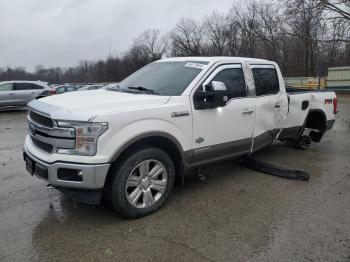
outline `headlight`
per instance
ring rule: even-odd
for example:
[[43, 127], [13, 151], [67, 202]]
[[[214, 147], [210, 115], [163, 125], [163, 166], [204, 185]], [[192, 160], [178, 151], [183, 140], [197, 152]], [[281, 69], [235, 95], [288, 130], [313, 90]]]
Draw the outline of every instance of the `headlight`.
[[66, 149], [58, 148], [57, 153], [66, 154], [70, 154], [85, 155], [92, 156], [96, 154], [97, 150], [97, 141], [100, 135], [104, 133], [108, 128], [108, 123], [101, 123], [79, 122], [61, 121], [57, 121], [57, 125], [61, 127], [70, 127], [75, 128], [76, 138], [76, 145], [75, 149]]

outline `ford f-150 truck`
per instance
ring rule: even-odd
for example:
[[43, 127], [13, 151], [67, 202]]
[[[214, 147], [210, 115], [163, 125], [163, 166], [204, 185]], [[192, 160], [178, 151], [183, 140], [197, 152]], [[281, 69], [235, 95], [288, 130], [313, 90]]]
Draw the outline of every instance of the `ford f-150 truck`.
[[327, 129], [332, 128], [337, 110], [337, 99], [334, 92], [310, 90], [286, 90], [279, 67], [275, 62], [260, 59], [229, 57], [184, 57], [164, 59], [154, 62], [142, 68], [121, 82], [113, 89], [69, 93], [33, 101], [29, 104], [28, 121], [28, 133], [24, 146], [24, 156], [27, 170], [68, 195], [82, 201], [97, 204], [106, 199], [112, 208], [124, 217], [135, 218], [153, 213], [163, 205], [173, 188], [175, 176], [180, 176], [195, 168], [228, 158], [244, 157], [264, 148], [278, 140], [298, 143], [305, 138], [318, 143]]

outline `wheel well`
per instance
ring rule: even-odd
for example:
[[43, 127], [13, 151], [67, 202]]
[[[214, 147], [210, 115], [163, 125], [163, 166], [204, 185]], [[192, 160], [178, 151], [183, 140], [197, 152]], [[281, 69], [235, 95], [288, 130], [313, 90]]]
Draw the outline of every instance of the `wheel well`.
[[308, 114], [305, 125], [306, 128], [318, 129], [320, 132], [324, 132], [326, 128], [326, 118], [323, 112], [318, 110], [316, 111], [312, 111]]
[[[149, 137], [145, 137], [133, 142], [125, 148], [120, 152], [118, 152], [115, 160], [113, 164], [112, 163], [112, 168], [118, 168], [118, 164], [131, 154], [134, 152], [139, 150], [143, 148], [153, 146], [161, 149], [168, 154], [173, 161], [175, 167], [175, 171], [176, 177], [180, 176], [184, 173], [183, 158], [179, 146], [174, 142], [170, 139], [165, 137], [159, 136], [151, 136]], [[106, 181], [108, 183], [109, 174]]]

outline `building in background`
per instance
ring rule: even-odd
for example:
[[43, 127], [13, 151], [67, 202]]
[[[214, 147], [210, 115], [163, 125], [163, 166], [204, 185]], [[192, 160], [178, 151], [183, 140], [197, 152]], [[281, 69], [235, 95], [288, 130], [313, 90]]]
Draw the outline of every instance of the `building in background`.
[[322, 78], [314, 77], [285, 77], [284, 80], [286, 86], [291, 86], [297, 88], [324, 89], [322, 88], [341, 89], [350, 89], [350, 66], [343, 67], [332, 67], [328, 68], [328, 73], [327, 77], [320, 77]]
[[328, 68], [327, 84], [327, 88], [339, 88], [343, 89], [344, 88], [349, 88], [350, 90], [350, 66], [346, 66], [344, 67], [334, 67]]

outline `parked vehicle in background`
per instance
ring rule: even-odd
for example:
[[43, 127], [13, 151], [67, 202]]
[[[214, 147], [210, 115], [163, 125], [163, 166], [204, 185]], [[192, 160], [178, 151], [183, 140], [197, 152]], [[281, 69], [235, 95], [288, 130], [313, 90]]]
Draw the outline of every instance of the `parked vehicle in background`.
[[49, 96], [57, 92], [45, 82], [39, 81], [5, 81], [0, 83], [0, 107], [19, 107], [26, 106], [28, 102], [32, 101], [34, 99], [38, 99], [44, 97]]
[[60, 94], [68, 92], [77, 91], [79, 88], [75, 86], [69, 85], [60, 85], [62, 86], [57, 86], [55, 87], [56, 93], [56, 94]]
[[79, 93], [75, 92], [65, 95], [36, 100], [31, 103], [28, 118], [28, 133], [24, 147], [24, 157], [28, 171], [62, 191], [82, 201], [98, 204], [104, 195], [113, 208], [123, 216], [135, 218], [151, 214], [160, 208], [166, 200], [174, 185], [175, 175], [182, 176], [189, 170], [221, 160], [250, 155], [270, 145], [275, 141], [279, 140], [297, 143], [306, 139], [319, 143], [325, 132], [333, 127], [337, 110], [337, 98], [333, 91], [293, 90], [286, 90], [279, 66], [271, 61], [259, 59], [231, 57], [179, 57], [157, 61], [146, 66], [119, 83], [119, 88]]
[[86, 85], [78, 89], [80, 90], [77, 91], [82, 91], [93, 90], [100, 89], [105, 85], [99, 85], [95, 84], [97, 85]]
[[50, 87], [55, 88], [59, 86], [66, 85], [64, 84], [49, 84]]
[[110, 83], [108, 84], [107, 84], [101, 88], [105, 89], [118, 89], [119, 88], [118, 83]]

